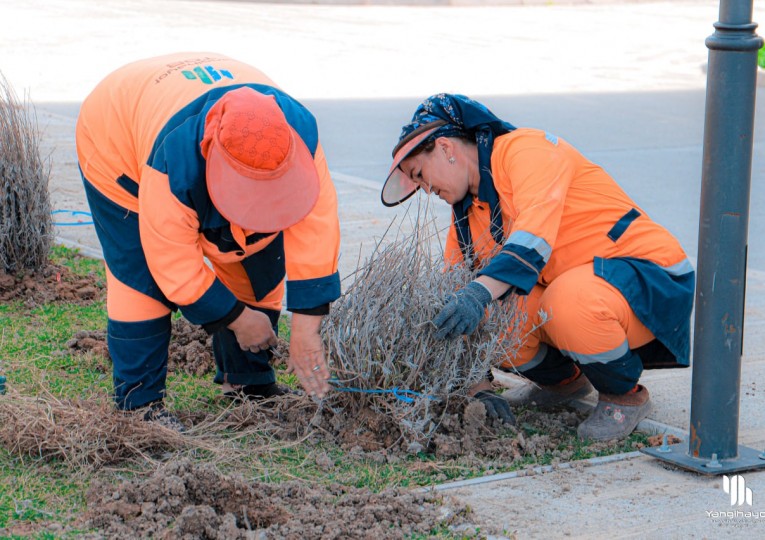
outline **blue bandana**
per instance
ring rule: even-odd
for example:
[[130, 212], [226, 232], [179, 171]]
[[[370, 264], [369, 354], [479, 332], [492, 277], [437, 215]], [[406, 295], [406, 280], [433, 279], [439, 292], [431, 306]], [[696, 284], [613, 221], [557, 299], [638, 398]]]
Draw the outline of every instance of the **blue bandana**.
[[[495, 137], [508, 133], [516, 128], [512, 125], [501, 120], [482, 104], [463, 95], [442, 93], [431, 96], [422, 102], [416, 110], [410, 123], [404, 126], [399, 141], [403, 139], [416, 129], [437, 120], [444, 120], [448, 123], [437, 129], [424, 140], [422, 145], [441, 137], [460, 137], [475, 141], [477, 145], [480, 181], [477, 198], [489, 204], [491, 215], [491, 235], [497, 243], [502, 244], [504, 234], [498, 194], [493, 182], [491, 170], [491, 156]], [[472, 263], [474, 254], [471, 235], [467, 219], [467, 211], [473, 201], [473, 197], [469, 192], [463, 200], [452, 206], [460, 247], [467, 263]]]

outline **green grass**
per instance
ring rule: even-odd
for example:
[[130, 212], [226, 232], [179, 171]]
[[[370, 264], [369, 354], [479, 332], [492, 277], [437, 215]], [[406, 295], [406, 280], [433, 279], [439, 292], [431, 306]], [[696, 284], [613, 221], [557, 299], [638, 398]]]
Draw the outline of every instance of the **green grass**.
[[51, 520], [67, 522], [75, 515], [85, 508], [84, 498], [88, 483], [87, 479], [61, 464], [41, 464], [30, 459], [23, 460], [11, 455], [5, 450], [0, 448], [0, 463], [4, 472], [0, 477], [0, 528], [5, 527], [13, 521], [32, 522], [42, 520]]
[[52, 246], [50, 260], [55, 264], [63, 265], [71, 269], [78, 275], [84, 275], [95, 274], [99, 278], [102, 285], [105, 283], [105, 276], [104, 263], [99, 260], [80, 256], [77, 250], [73, 250], [62, 246]]
[[[276, 482], [299, 479], [322, 484], [335, 483], [379, 491], [391, 487], [412, 488], [553, 463], [563, 451], [570, 452], [571, 459], [580, 459], [633, 450], [636, 443], [645, 443], [645, 435], [635, 434], [617, 446], [594, 448], [577, 440], [573, 428], [570, 438], [564, 439], [556, 450], [509, 464], [494, 463], [483, 465], [468, 457], [444, 461], [424, 453], [386, 461], [360, 457], [329, 444], [278, 442], [269, 446], [267, 441], [256, 436], [240, 438], [235, 443], [248, 450], [246, 457], [220, 466], [225, 472], [237, 472], [254, 480]], [[7, 386], [22, 394], [37, 395], [42, 388], [59, 398], [83, 398], [97, 395], [107, 399], [113, 389], [108, 362], [91, 354], [71, 355], [66, 343], [78, 331], [103, 331], [107, 321], [105, 303], [102, 299], [89, 305], [47, 304], [31, 308], [21, 301], [0, 305], [0, 373], [8, 378]], [[18, 524], [54, 522], [68, 525], [86, 509], [85, 493], [95, 477], [104, 477], [113, 481], [129, 476], [131, 471], [90, 473], [74, 469], [61, 462], [40, 462], [28, 457], [22, 459], [0, 447], [0, 529]], [[219, 409], [219, 387], [212, 382], [212, 376], [198, 377], [175, 372], [168, 377], [168, 400], [171, 408], [183, 413], [208, 413]], [[79, 256], [72, 250], [57, 245], [50, 256], [54, 263], [66, 266], [78, 275], [93, 275], [102, 286], [105, 282], [103, 262]], [[300, 387], [297, 378], [280, 365], [276, 375], [280, 382], [295, 388]], [[289, 339], [289, 321], [283, 317], [279, 323], [279, 336]], [[456, 538], [448, 530], [434, 529], [432, 538]], [[319, 467], [316, 457], [325, 453], [333, 465]], [[542, 429], [522, 425], [525, 435], [530, 436]], [[46, 533], [39, 533], [34, 538], [54, 538]], [[197, 452], [197, 459], [205, 459], [205, 452]]]
[[39, 380], [39, 375], [44, 372], [47, 385], [54, 395], [74, 397], [82, 395], [96, 386], [107, 389], [107, 378], [93, 368], [93, 360], [86, 357], [73, 357], [67, 351], [66, 342], [79, 330], [97, 330], [105, 325], [103, 305], [80, 306], [46, 305], [26, 311], [18, 303], [3, 306], [0, 310], [0, 326], [3, 330], [0, 345], [3, 360], [0, 364], [8, 380], [8, 386], [16, 386], [19, 391], [30, 391], [30, 384]]

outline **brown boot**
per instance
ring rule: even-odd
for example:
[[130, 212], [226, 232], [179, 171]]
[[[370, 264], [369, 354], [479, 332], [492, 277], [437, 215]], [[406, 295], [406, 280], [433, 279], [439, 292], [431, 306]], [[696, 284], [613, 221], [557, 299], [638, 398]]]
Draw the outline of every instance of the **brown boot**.
[[638, 424], [650, 414], [652, 407], [648, 390], [643, 385], [637, 385], [635, 390], [623, 395], [616, 395], [601, 393], [596, 407], [587, 419], [581, 423], [577, 430], [579, 438], [600, 441], [625, 438], [636, 428]]
[[540, 385], [531, 382], [521, 387], [505, 391], [502, 395], [512, 406], [535, 405], [540, 408], [547, 408], [566, 404], [577, 399], [583, 398], [590, 394], [594, 389], [588, 379], [577, 368], [577, 374], [572, 378], [555, 385]]

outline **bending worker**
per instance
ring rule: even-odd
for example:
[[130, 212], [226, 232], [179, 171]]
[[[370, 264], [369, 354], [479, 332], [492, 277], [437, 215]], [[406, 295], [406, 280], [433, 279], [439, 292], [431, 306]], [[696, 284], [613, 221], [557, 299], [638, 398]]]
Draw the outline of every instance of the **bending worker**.
[[[673, 235], [648, 217], [603, 169], [588, 160], [564, 140], [540, 130], [515, 127], [493, 115], [484, 105], [459, 95], [439, 94], [426, 99], [416, 110], [410, 123], [404, 126], [382, 194], [382, 202], [389, 206], [400, 204], [421, 187], [452, 205], [453, 219], [445, 247], [447, 264], [469, 263], [477, 270], [477, 277], [449, 298], [433, 321], [439, 337], [450, 339], [475, 331], [489, 303], [508, 294], [526, 295], [526, 341], [514, 358], [509, 358], [501, 367], [521, 373], [530, 383], [504, 394], [511, 405], [535, 404], [541, 407], [560, 405], [589, 394], [594, 388], [598, 393], [597, 406], [577, 430], [582, 439], [605, 440], [626, 437], [652, 409], [648, 391], [639, 381], [643, 369], [685, 367], [689, 364], [690, 324], [695, 274], [687, 256]], [[485, 402], [498, 399], [487, 380], [475, 388]]]
[[200, 325], [213, 335], [213, 349], [217, 367], [216, 381], [232, 399], [266, 398], [283, 393], [269, 363], [286, 285], [287, 309], [292, 312], [289, 366], [309, 394], [321, 396], [327, 391], [329, 374], [319, 333], [321, 320], [341, 291], [338, 272], [339, 234], [336, 193], [329, 174], [312, 114], [255, 68], [225, 56], [208, 53], [180, 53], [133, 62], [108, 75], [83, 102], [76, 130], [78, 159], [88, 200], [105, 258], [107, 280], [108, 346], [112, 359], [116, 406], [124, 411], [146, 407], [145, 420], [164, 419], [177, 429], [182, 426], [163, 406], [172, 311], [179, 309], [189, 322]]

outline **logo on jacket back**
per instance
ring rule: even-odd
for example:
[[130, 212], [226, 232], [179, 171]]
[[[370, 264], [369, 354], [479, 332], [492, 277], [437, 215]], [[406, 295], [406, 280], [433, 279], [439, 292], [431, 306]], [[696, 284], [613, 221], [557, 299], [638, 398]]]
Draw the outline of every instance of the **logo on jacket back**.
[[217, 71], [213, 66], [207, 65], [209, 66], [200, 67], [196, 67], [192, 70], [183, 70], [182, 73], [188, 80], [199, 80], [205, 84], [213, 84], [223, 78], [234, 79], [234, 77], [230, 71], [222, 69]]
[[752, 504], [752, 490], [746, 486], [744, 477], [739, 475], [731, 476], [730, 479], [727, 475], [723, 475], [723, 489], [725, 493], [730, 495], [731, 506], [737, 505], [741, 506], [745, 503], [751, 506]]

